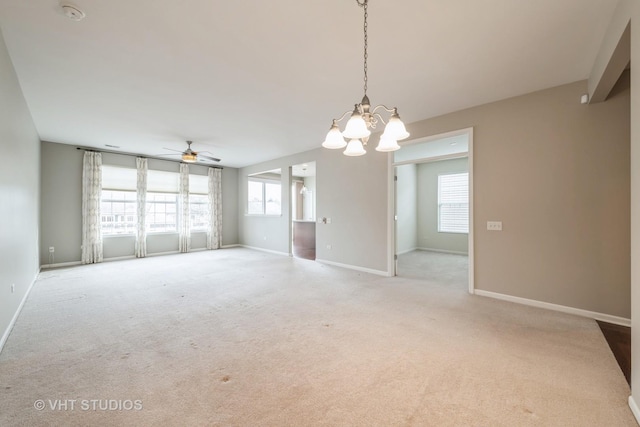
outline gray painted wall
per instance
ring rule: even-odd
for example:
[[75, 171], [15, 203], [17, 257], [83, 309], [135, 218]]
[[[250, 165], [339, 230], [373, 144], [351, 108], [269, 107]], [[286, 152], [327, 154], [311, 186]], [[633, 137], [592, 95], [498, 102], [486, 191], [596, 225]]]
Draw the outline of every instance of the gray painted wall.
[[[587, 89], [585, 80], [409, 124], [408, 131], [417, 139], [470, 127], [474, 128], [475, 285], [477, 289], [628, 318], [630, 314], [630, 144], [630, 90], [628, 76], [619, 83], [606, 103], [583, 105], [578, 100]], [[317, 259], [386, 272], [389, 263], [387, 258], [388, 166], [386, 155], [372, 151], [363, 157], [348, 158], [337, 151], [318, 149], [239, 170], [240, 214], [240, 244], [288, 253], [288, 202], [286, 198], [282, 218], [245, 217], [246, 174], [317, 160], [317, 217], [332, 217], [332, 224], [317, 225]], [[501, 220], [505, 229], [501, 232], [487, 232], [486, 221]], [[288, 188], [288, 177], [283, 174], [284, 186]]]
[[[628, 318], [630, 314], [630, 92], [627, 74], [605, 103], [581, 105], [579, 99], [587, 90], [587, 81], [582, 81], [464, 110], [411, 124], [407, 128], [415, 139], [470, 127], [474, 127], [475, 288], [483, 290]], [[503, 221], [503, 232], [486, 231], [486, 221]]]
[[[40, 145], [38, 136], [2, 36], [0, 32], [0, 158], [4, 159], [0, 172], [0, 348], [7, 336], [11, 322], [28, 290], [39, 272], [38, 254], [39, 228]], [[11, 292], [11, 284], [15, 284], [15, 292]]]
[[631, 254], [633, 261], [631, 265], [631, 288], [632, 322], [631, 328], [632, 340], [631, 356], [632, 368], [631, 373], [632, 377], [631, 386], [632, 394], [630, 402], [636, 410], [634, 414], [640, 423], [640, 399], [639, 395], [640, 389], [640, 264], [639, 259], [640, 255], [640, 65], [640, 12], [640, 2], [633, 0], [621, 0], [602, 46], [614, 45], [628, 22], [631, 21], [631, 63], [635, 65], [631, 66], [631, 147], [630, 151], [631, 185]]
[[[369, 146], [369, 153], [361, 157], [351, 158], [344, 156], [340, 150], [317, 149], [239, 169], [238, 175], [239, 189], [239, 241], [244, 245], [288, 254], [290, 245], [289, 173], [282, 173], [283, 194], [282, 215], [278, 217], [263, 217], [246, 215], [247, 175], [278, 168], [286, 172], [291, 165], [316, 161], [316, 259], [382, 272], [387, 272], [387, 233], [388, 163], [389, 155], [377, 152]], [[331, 224], [318, 223], [324, 217], [331, 218]]]
[[396, 185], [396, 212], [397, 216], [396, 231], [396, 239], [397, 243], [396, 254], [402, 254], [415, 250], [418, 245], [418, 195], [417, 164], [408, 164], [396, 167], [397, 184]]
[[[42, 202], [40, 260], [41, 265], [54, 263], [76, 262], [81, 260], [81, 195], [82, 161], [83, 152], [70, 145], [42, 142], [42, 173], [41, 177], [42, 193]], [[238, 244], [237, 215], [237, 168], [223, 168], [223, 245]], [[113, 236], [104, 238], [104, 259], [133, 256], [135, 241], [134, 236]], [[171, 234], [148, 234], [147, 245], [149, 255], [167, 252], [174, 252], [178, 250], [178, 235]], [[135, 157], [108, 153], [103, 153], [103, 164], [135, 168]], [[178, 172], [180, 163], [149, 158], [148, 169]], [[192, 233], [192, 249], [206, 248], [206, 233]], [[198, 165], [190, 165], [190, 174], [207, 175], [207, 167]], [[48, 249], [51, 245], [55, 247], [55, 258], [51, 260]]]
[[432, 162], [419, 164], [417, 170], [417, 189], [418, 195], [417, 216], [418, 220], [417, 224], [418, 248], [461, 253], [468, 253], [468, 234], [450, 233], [442, 233], [438, 231], [438, 175], [452, 173], [468, 172], [468, 158]]

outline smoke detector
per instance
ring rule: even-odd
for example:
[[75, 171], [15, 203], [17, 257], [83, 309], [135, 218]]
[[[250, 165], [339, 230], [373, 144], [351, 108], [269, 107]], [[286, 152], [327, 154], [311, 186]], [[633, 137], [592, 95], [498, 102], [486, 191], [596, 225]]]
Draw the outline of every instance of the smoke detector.
[[76, 6], [69, 4], [65, 4], [61, 6], [64, 13], [68, 18], [75, 21], [79, 21], [86, 17], [85, 13]]

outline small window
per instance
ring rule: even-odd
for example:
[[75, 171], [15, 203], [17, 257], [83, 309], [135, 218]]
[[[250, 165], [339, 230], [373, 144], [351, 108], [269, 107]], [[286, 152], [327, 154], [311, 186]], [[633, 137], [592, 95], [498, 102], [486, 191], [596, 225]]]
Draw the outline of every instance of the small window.
[[247, 213], [251, 215], [281, 215], [281, 183], [278, 181], [271, 181], [252, 179], [248, 179], [248, 198]]
[[438, 176], [438, 231], [450, 233], [469, 233], [469, 199], [468, 172], [464, 173], [448, 174]]

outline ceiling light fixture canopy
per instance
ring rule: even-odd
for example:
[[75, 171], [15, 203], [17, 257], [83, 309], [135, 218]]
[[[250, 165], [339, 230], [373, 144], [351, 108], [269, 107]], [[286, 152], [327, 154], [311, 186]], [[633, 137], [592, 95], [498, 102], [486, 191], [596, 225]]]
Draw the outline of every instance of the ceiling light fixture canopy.
[[[360, 103], [355, 105], [353, 111], [346, 111], [341, 118], [334, 120], [322, 146], [329, 149], [340, 149], [346, 147], [344, 154], [348, 156], [360, 156], [366, 153], [365, 147], [371, 134], [371, 130], [375, 130], [379, 121], [386, 125], [376, 150], [383, 152], [388, 152], [400, 149], [397, 141], [405, 139], [410, 135], [406, 130], [405, 125], [401, 120], [395, 107], [391, 109], [383, 105], [378, 105], [372, 109], [367, 93], [368, 83], [367, 65], [368, 53], [368, 36], [367, 32], [368, 26], [368, 0], [356, 0], [357, 4], [364, 9], [364, 95]], [[344, 131], [340, 131], [338, 124], [349, 114], [351, 114]], [[386, 122], [378, 110], [383, 110], [390, 114], [390, 119]], [[349, 140], [348, 145], [345, 138]]]

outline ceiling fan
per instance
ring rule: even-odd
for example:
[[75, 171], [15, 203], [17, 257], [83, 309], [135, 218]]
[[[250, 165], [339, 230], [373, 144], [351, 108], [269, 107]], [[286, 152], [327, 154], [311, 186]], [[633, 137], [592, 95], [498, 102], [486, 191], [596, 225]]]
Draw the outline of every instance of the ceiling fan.
[[[194, 141], [186, 141], [188, 148], [184, 151], [175, 150], [167, 147], [162, 147], [166, 150], [173, 151], [180, 154], [182, 161], [186, 163], [207, 162], [220, 162], [220, 159], [202, 154], [205, 153], [212, 154], [208, 152], [196, 152], [191, 149], [191, 145]], [[176, 154], [164, 154], [167, 155], [178, 155]]]

